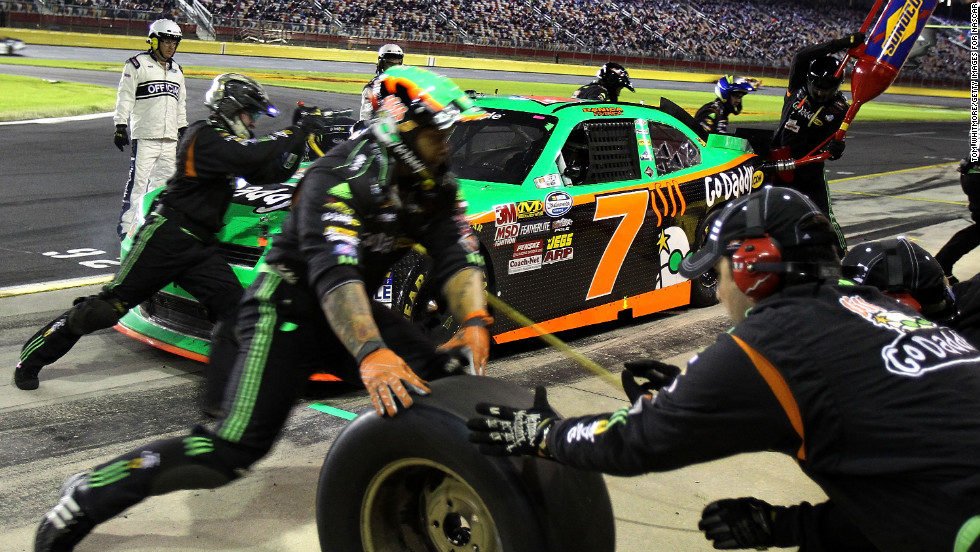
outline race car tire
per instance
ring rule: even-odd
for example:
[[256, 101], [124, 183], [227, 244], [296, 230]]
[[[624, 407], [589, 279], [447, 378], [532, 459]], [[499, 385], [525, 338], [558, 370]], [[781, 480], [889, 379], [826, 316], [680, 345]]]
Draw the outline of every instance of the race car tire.
[[[690, 304], [694, 307], [705, 307], [713, 305], [718, 302], [717, 295], [718, 278], [712, 273], [703, 274], [695, 278], [691, 282], [691, 295]], [[712, 224], [722, 210], [716, 209], [707, 214], [698, 225], [695, 236], [696, 240], [694, 250], [697, 251], [705, 242]]]
[[317, 490], [316, 517], [322, 552], [347, 552], [351, 550], [413, 552], [429, 551], [534, 552], [580, 550], [602, 552], [615, 550], [614, 520], [608, 493], [601, 475], [569, 468], [553, 461], [531, 457], [486, 457], [467, 439], [466, 419], [474, 416], [476, 402], [495, 402], [529, 408], [533, 401], [531, 393], [515, 384], [487, 377], [457, 376], [431, 382], [431, 395], [416, 398], [413, 407], [392, 418], [380, 418], [372, 410], [361, 413], [334, 441], [324, 461]]

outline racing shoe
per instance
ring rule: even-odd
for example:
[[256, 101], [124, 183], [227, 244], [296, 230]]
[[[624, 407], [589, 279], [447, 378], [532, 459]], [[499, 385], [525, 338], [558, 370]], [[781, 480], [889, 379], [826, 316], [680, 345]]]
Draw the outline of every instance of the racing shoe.
[[76, 500], [77, 495], [87, 487], [87, 473], [78, 473], [68, 478], [62, 486], [62, 495], [58, 504], [47, 513], [38, 528], [35, 539], [34, 552], [71, 552], [74, 548], [97, 524], [88, 518]]
[[43, 366], [25, 366], [22, 361], [16, 366], [14, 374], [14, 382], [17, 387], [22, 390], [36, 390], [39, 386], [39, 381], [38, 374]]

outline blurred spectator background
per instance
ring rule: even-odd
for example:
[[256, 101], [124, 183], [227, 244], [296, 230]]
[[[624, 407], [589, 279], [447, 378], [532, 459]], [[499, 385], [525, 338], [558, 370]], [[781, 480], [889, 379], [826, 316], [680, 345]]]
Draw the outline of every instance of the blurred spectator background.
[[[398, 42], [410, 53], [454, 55], [486, 55], [597, 65], [613, 59], [630, 68], [658, 68], [784, 76], [795, 52], [802, 47], [858, 30], [874, 0], [666, 0], [140, 0], [0, 0], [11, 26], [128, 34], [144, 34], [146, 23], [163, 16], [173, 19], [187, 29], [184, 37], [208, 39], [315, 45], [373, 50], [385, 42]], [[955, 0], [949, 4], [941, 1], [929, 23], [936, 27], [923, 34], [931, 42], [925, 55], [908, 63], [898, 83], [966, 86], [969, 76], [968, 6], [964, 0]]]

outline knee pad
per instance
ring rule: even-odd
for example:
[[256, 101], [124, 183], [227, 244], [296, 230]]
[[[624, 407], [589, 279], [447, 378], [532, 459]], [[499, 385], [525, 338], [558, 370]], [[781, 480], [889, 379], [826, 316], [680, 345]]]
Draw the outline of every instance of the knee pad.
[[86, 298], [80, 301], [76, 300], [75, 305], [67, 314], [67, 326], [73, 332], [79, 335], [85, 335], [101, 329], [112, 327], [128, 310], [119, 299], [110, 297], [106, 298], [100, 295]]
[[157, 451], [162, 458], [166, 458], [166, 467], [159, 470], [150, 482], [147, 491], [149, 495], [157, 495], [184, 489], [208, 489], [220, 487], [246, 474], [249, 467], [265, 455], [265, 451], [255, 451], [236, 446], [211, 435], [198, 426], [191, 435], [183, 438], [167, 440]]

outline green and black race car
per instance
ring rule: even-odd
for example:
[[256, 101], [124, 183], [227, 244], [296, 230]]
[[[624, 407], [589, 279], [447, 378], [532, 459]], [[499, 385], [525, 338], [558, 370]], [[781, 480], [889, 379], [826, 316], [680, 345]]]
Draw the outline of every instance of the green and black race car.
[[[533, 96], [493, 96], [476, 94], [476, 103], [488, 112], [488, 118], [457, 125], [450, 139], [453, 166], [468, 204], [467, 215], [478, 237], [487, 264], [488, 294], [496, 320], [490, 330], [495, 342], [500, 343], [683, 306], [713, 304], [715, 283], [706, 277], [692, 282], [678, 275], [680, 260], [697, 248], [706, 233], [711, 214], [729, 200], [762, 185], [761, 160], [743, 138], [702, 132], [685, 110], [663, 98], [660, 107]], [[279, 230], [304, 167], [289, 182], [259, 187], [241, 181], [219, 237], [224, 254], [245, 287], [253, 281], [270, 241]], [[170, 285], [125, 316], [116, 328], [133, 337], [185, 356], [206, 360], [211, 325], [202, 307], [180, 288]], [[450, 335], [456, 324], [440, 307], [439, 291], [427, 279], [428, 260], [424, 251], [412, 250], [393, 270], [374, 298], [420, 322], [435, 334]]]

